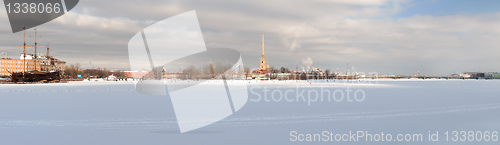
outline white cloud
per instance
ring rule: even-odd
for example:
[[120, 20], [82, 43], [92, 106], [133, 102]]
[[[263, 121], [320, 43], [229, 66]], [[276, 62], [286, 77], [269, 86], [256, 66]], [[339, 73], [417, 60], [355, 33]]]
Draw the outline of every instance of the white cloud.
[[309, 57], [306, 58], [308, 59], [302, 59], [302, 65], [307, 67], [312, 65], [313, 64], [313, 60]]
[[[403, 18], [390, 18], [402, 10], [408, 1], [375, 0], [357, 1], [346, 0], [330, 1], [325, 0], [305, 1], [263, 1], [259, 0], [235, 2], [219, 1], [148, 1], [138, 4], [133, 1], [125, 0], [118, 3], [114, 1], [81, 1], [72, 12], [39, 27], [44, 42], [49, 40], [54, 49], [53, 54], [71, 63], [91, 61], [100, 67], [128, 69], [127, 41], [137, 32], [152, 23], [193, 9], [197, 11], [200, 24], [207, 47], [234, 48], [241, 52], [246, 66], [257, 66], [260, 55], [261, 31], [266, 33], [266, 58], [273, 67], [294, 67], [303, 63], [302, 58], [314, 59], [316, 67], [327, 69], [342, 67], [348, 62], [355, 64], [359, 71], [385, 73], [389, 72], [412, 73], [418, 70], [432, 74], [445, 74], [457, 71], [473, 70], [480, 67], [484, 70], [495, 70], [496, 63], [500, 58], [496, 56], [500, 51], [495, 47], [500, 45], [500, 13], [488, 13], [473, 15], [455, 15], [435, 16], [419, 15]], [[0, 52], [6, 51], [10, 54], [20, 54], [10, 47], [22, 44], [22, 39], [16, 34], [7, 33], [10, 27], [6, 20], [0, 23], [2, 34], [0, 34]], [[6, 19], [6, 15], [0, 15], [0, 19]]]
[[293, 51], [297, 49], [301, 48], [301, 46], [299, 30], [298, 30], [295, 28], [288, 28], [288, 30], [285, 30], [280, 34], [281, 40], [280, 40], [283, 46], [289, 49], [289, 51]]

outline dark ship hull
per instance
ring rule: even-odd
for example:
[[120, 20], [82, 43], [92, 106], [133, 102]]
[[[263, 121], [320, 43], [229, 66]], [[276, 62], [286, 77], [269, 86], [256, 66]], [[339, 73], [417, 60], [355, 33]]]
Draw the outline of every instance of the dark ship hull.
[[60, 81], [60, 72], [58, 71], [42, 72], [44, 71], [28, 71], [30, 72], [26, 72], [25, 71], [24, 76], [22, 72], [12, 73], [11, 78], [11, 82], [17, 83], [18, 82], [56, 82]]

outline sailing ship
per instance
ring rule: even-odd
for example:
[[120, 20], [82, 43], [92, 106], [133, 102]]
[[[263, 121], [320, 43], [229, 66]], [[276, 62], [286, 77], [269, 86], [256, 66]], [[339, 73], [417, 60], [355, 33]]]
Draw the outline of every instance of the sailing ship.
[[[45, 47], [43, 46], [39, 46], [36, 40], [42, 36], [37, 36], [37, 32], [35, 27], [35, 36], [29, 36], [35, 38], [35, 45], [33, 46], [27, 46], [26, 43], [26, 33], [24, 28], [24, 35], [20, 35], [25, 37], [24, 38], [24, 42], [23, 46], [17, 46], [19, 47], [23, 47], [23, 54], [20, 59], [24, 60], [23, 61], [22, 63], [23, 67], [22, 71], [13, 72], [11, 71], [7, 71], [11, 74], [11, 78], [10, 81], [15, 83], [22, 82], [59, 82], [61, 78], [61, 74], [59, 70], [50, 70], [49, 67], [50, 64], [46, 64], [46, 69], [42, 71], [41, 64], [37, 70], [38, 58], [37, 51], [37, 47]], [[27, 70], [27, 65], [29, 65], [26, 58], [27, 56], [26, 51], [26, 47], [34, 47], [34, 54], [31, 61], [33, 62], [33, 69]], [[47, 46], [47, 55], [45, 56], [47, 60], [47, 62], [50, 62], [49, 49]]]

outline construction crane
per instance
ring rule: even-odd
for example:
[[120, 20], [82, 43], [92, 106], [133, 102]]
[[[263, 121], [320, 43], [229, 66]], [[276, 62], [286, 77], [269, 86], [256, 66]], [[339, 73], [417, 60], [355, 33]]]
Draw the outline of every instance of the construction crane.
[[93, 65], [91, 61], [89, 61], [89, 62], [93, 69], [95, 69], [95, 67]]

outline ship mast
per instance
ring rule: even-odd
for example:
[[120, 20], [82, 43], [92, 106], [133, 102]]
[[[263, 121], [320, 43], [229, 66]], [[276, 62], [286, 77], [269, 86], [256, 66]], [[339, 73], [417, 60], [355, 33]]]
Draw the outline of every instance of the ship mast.
[[25, 28], [24, 26], [23, 31], [24, 34], [20, 36], [23, 36], [24, 39], [23, 42], [24, 40], [23, 45], [23, 72], [22, 70], [23, 74], [23, 78], [24, 78], [26, 67], [26, 46], [25, 37], [27, 36], [25, 32]]
[[35, 42], [34, 57], [34, 71], [38, 70], [36, 69], [37, 57], [37, 47], [45, 47], [43, 46], [37, 46], [37, 38], [41, 37], [42, 36], [37, 36], [37, 33], [36, 26], [34, 30], [35, 30], [35, 36], [31, 36], [29, 37], [33, 37], [35, 38]]
[[24, 41], [23, 46], [16, 46], [19, 47], [23, 47], [23, 69], [22, 71], [23, 77], [24, 79], [26, 68], [26, 47], [34, 47], [32, 46], [26, 46], [25, 37], [29, 35], [26, 35], [25, 31], [25, 27], [23, 27], [23, 33], [25, 34], [19, 36], [23, 36], [24, 37]]
[[47, 61], [46, 59], [46, 65], [45, 63], [46, 67], [46, 71], [49, 71], [49, 65], [51, 64], [50, 60], [51, 62], [49, 55], [49, 51], [51, 51], [49, 47], [49, 43], [48, 42], [46, 53], [47, 51], [46, 57]]
[[46, 58], [49, 58], [49, 51], [52, 51], [48, 49], [50, 49], [49, 46], [49, 42], [48, 44], [47, 48], [46, 52], [47, 50]]

